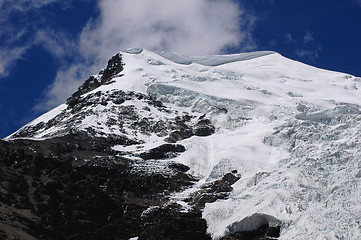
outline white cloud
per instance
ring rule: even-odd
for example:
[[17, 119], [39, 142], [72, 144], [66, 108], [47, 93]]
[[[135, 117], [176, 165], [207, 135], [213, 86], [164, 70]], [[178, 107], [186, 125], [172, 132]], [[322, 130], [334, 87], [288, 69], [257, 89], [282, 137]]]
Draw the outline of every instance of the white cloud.
[[42, 101], [33, 108], [36, 110], [41, 111], [48, 110], [58, 105], [68, 98], [71, 93], [74, 92], [83, 81], [89, 77], [89, 71], [94, 73], [100, 70], [94, 65], [89, 65], [78, 63], [62, 69], [58, 71], [54, 82], [50, 85], [46, 91], [46, 99]]
[[[47, 27], [47, 19], [39, 11], [54, 3], [63, 8], [68, 8], [73, 0], [0, 0], [0, 26], [0, 40], [4, 43], [0, 52], [0, 78], [9, 73], [9, 68], [33, 46], [40, 46], [55, 57], [64, 66], [58, 71], [55, 79], [44, 94], [44, 100], [35, 108], [46, 110], [64, 101], [90, 75], [98, 72], [112, 55], [133, 46], [140, 46], [151, 50], [160, 49], [191, 55], [218, 54], [228, 47], [234, 47], [245, 50], [255, 49], [251, 36], [251, 32], [256, 18], [249, 15], [237, 4], [231, 0], [185, 0], [181, 1], [173, 0], [97, 0], [100, 15], [90, 20], [76, 39], [68, 34], [63, 30], [56, 29], [56, 22], [51, 24], [52, 28]], [[15, 25], [12, 24], [11, 18], [18, 15], [23, 16], [31, 16], [35, 11], [40, 19]], [[86, 2], [91, 0], [81, 0]]]
[[236, 4], [229, 0], [185, 0], [181, 1], [171, 0], [126, 0], [122, 1], [112, 0], [101, 0], [99, 4], [101, 15], [99, 19], [89, 24], [84, 30], [80, 38], [80, 42], [83, 52], [87, 52], [92, 49], [90, 54], [97, 55], [100, 53], [110, 56], [122, 48], [128, 48], [136, 45], [151, 49], [159, 48], [179, 52], [185, 54], [203, 54], [218, 53], [227, 45], [234, 46], [245, 40], [248, 32], [245, 33], [239, 28], [246, 27], [241, 25], [242, 21], [248, 20], [243, 12]]
[[42, 106], [49, 107], [60, 103], [76, 89], [89, 75], [97, 72], [104, 66], [109, 58], [117, 52], [135, 46], [140, 46], [150, 50], [159, 49], [177, 52], [188, 55], [218, 54], [228, 47], [238, 47], [245, 50], [253, 49], [254, 45], [250, 35], [253, 27], [255, 18], [245, 13], [239, 5], [230, 0], [184, 0], [180, 1], [174, 0], [99, 0], [98, 6], [100, 11], [100, 18], [90, 20], [79, 36], [79, 54], [82, 58], [82, 63], [76, 62], [67, 69], [63, 69], [59, 72], [46, 97], [46, 101]]
[[55, 31], [51, 29], [39, 29], [34, 35], [32, 42], [34, 45], [38, 45], [43, 47], [44, 49], [50, 53], [57, 59], [61, 59], [70, 55], [74, 52], [76, 46], [70, 35], [63, 31]]
[[21, 59], [22, 57], [25, 53], [28, 48], [28, 46], [20, 46], [22, 47], [17, 47], [10, 49], [8, 49], [0, 48], [0, 78], [5, 77], [9, 74], [10, 70], [13, 66], [16, 60]]
[[31, 18], [32, 21], [28, 21], [30, 16], [34, 13], [40, 14], [39, 13], [40, 8], [56, 3], [63, 8], [69, 5], [71, 0], [19, 0], [15, 1], [11, 0], [0, 0], [0, 26], [1, 24], [0, 33], [1, 48], [0, 51], [0, 78], [7, 76], [10, 72], [12, 66], [14, 66], [17, 60], [23, 57], [28, 49], [35, 45], [39, 45], [58, 58], [65, 56], [65, 49], [69, 49], [70, 46], [69, 41], [65, 33], [53, 31], [49, 29], [42, 29], [42, 25], [44, 25], [44, 19], [38, 18]]

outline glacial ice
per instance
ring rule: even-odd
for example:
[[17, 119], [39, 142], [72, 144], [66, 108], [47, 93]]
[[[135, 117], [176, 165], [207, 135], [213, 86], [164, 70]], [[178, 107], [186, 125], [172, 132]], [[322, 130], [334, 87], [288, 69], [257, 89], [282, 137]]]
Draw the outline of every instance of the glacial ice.
[[218, 66], [224, 64], [240, 61], [243, 61], [252, 59], [264, 56], [275, 53], [271, 51], [264, 51], [244, 53], [228, 55], [220, 55], [198, 56], [191, 56], [193, 57], [188, 56], [180, 55], [176, 53], [161, 51], [156, 51], [156, 53], [165, 58], [175, 63], [186, 65], [189, 65], [193, 63], [197, 63], [206, 66]]
[[[189, 65], [193, 63], [197, 63], [206, 66], [217, 66], [233, 62], [242, 61], [248, 60], [264, 56], [275, 53], [276, 52], [270, 51], [261, 51], [255, 52], [243, 53], [228, 55], [220, 55], [198, 56], [187, 56], [178, 54], [173, 52], [168, 52], [159, 50], [154, 52], [158, 54], [158, 55], [175, 63], [185, 65]], [[132, 54], [141, 54], [144, 48], [134, 47], [126, 50], [125, 49], [125, 53]], [[154, 62], [150, 63], [151, 64]]]
[[331, 121], [331, 119], [344, 114], [361, 114], [361, 111], [357, 105], [345, 105], [341, 106], [338, 106], [333, 109], [329, 110], [326, 110], [318, 112], [306, 113], [305, 112], [295, 115], [296, 119], [313, 121], [327, 123]]
[[139, 54], [143, 52], [143, 48], [135, 47], [131, 48], [128, 49], [124, 51], [127, 53], [130, 54]]

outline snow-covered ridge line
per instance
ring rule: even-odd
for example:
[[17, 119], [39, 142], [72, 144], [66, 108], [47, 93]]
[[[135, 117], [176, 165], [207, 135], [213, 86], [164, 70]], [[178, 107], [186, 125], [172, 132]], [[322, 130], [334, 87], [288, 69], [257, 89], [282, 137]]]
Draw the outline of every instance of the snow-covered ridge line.
[[[259, 51], [243, 53], [235, 54], [210, 55], [200, 56], [187, 56], [179, 54], [172, 52], [160, 51], [153, 51], [162, 57], [171, 61], [175, 63], [185, 65], [189, 65], [195, 63], [206, 66], [217, 66], [229, 63], [241, 61], [249, 60], [268, 55], [277, 53], [273, 51]], [[124, 52], [131, 54], [139, 54], [143, 52], [143, 48], [130, 48]]]
[[186, 64], [188, 65], [193, 63], [197, 63], [206, 66], [217, 66], [228, 63], [242, 61], [249, 60], [260, 57], [275, 53], [276, 52], [268, 51], [264, 51], [244, 53], [224, 55], [220, 55], [198, 56], [192, 56], [186, 57], [188, 56], [179, 55], [175, 53], [169, 52], [158, 51], [156, 53], [165, 58], [179, 64]]

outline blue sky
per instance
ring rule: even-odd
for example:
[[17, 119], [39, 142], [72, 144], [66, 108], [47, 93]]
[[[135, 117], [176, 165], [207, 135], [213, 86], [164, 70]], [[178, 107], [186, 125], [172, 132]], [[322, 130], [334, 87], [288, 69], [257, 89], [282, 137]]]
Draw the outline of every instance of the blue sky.
[[163, 49], [189, 55], [197, 55], [264, 50], [274, 50], [289, 58], [322, 68], [361, 76], [361, 0], [329, 0], [325, 1], [313, 0], [255, 0], [251, 1], [239, 0], [186, 0], [182, 1], [168, 0], [0, 0], [0, 137], [5, 137], [36, 117], [62, 102], [89, 76], [99, 71], [110, 57], [118, 51], [134, 46], [142, 46], [149, 49]]

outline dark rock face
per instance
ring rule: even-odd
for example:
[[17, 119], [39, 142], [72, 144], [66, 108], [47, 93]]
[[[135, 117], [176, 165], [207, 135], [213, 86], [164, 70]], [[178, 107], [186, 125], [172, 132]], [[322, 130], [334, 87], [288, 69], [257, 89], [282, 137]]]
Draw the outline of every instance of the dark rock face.
[[74, 106], [77, 102], [78, 98], [83, 94], [91, 91], [97, 88], [101, 85], [97, 78], [96, 78], [93, 76], [90, 77], [90, 78], [86, 80], [84, 84], [79, 87], [79, 88], [71, 97], [67, 99], [67, 104], [71, 106]]
[[202, 119], [198, 121], [193, 131], [195, 136], [207, 136], [211, 135], [215, 133], [215, 129], [213, 125], [211, 123], [209, 119], [203, 119], [202, 117]]
[[205, 234], [207, 226], [205, 220], [201, 218], [201, 212], [193, 211], [185, 213], [179, 212], [179, 206], [174, 204], [163, 208], [157, 208], [147, 214], [144, 218], [146, 225], [143, 226], [147, 229], [141, 233], [138, 240], [156, 240], [160, 239], [169, 240], [211, 240], [211, 237]]
[[160, 146], [152, 149], [147, 152], [140, 154], [140, 157], [144, 159], [144, 160], [153, 159], [157, 160], [161, 159], [165, 159], [174, 157], [178, 155], [178, 153], [184, 152], [186, 150], [184, 146], [179, 144], [164, 144]]
[[221, 240], [270, 240], [278, 238], [280, 235], [280, 227], [269, 227], [268, 225], [264, 225], [253, 231], [242, 232], [238, 232], [221, 238]]
[[191, 117], [188, 115], [182, 117], [177, 119], [176, 118], [177, 130], [170, 132], [169, 136], [164, 140], [170, 143], [174, 143], [181, 140], [189, 138], [193, 136], [207, 136], [211, 135], [215, 133], [215, 128], [211, 123], [209, 119], [204, 119], [203, 115], [196, 124], [192, 126], [192, 125], [188, 124], [188, 120], [189, 121]]
[[[168, 195], [173, 192], [179, 191], [192, 185], [197, 180], [186, 173], [190, 168], [178, 163], [169, 164], [172, 174], [165, 174], [165, 172], [152, 172], [145, 174], [133, 171], [132, 161], [125, 159], [112, 163], [110, 156], [111, 150], [103, 147], [97, 142], [86, 144], [77, 139], [78, 149], [72, 147], [71, 138], [66, 145], [65, 140], [60, 138], [41, 141], [19, 140], [12, 142], [0, 141], [0, 209], [1, 213], [0, 226], [1, 233], [5, 239], [11, 238], [26, 239], [127, 239], [138, 236], [140, 240], [165, 239], [212, 239], [206, 232], [207, 227], [205, 220], [201, 216], [201, 211], [207, 203], [227, 198], [232, 189], [231, 185], [240, 179], [236, 172], [228, 173], [220, 179], [203, 185], [200, 190], [192, 195], [186, 200], [192, 208], [187, 212], [183, 212], [181, 206], [169, 202]], [[183, 146], [178, 144], [165, 144], [148, 152], [144, 157], [154, 159], [170, 152], [180, 152], [185, 150]], [[223, 239], [264, 239], [262, 238], [246, 238], [250, 236], [261, 236], [260, 233], [267, 232], [263, 236], [271, 236], [270, 232], [273, 228], [260, 228], [257, 232], [247, 233], [236, 233]], [[83, 159], [89, 157], [89, 146], [98, 146], [97, 155], [103, 153], [106, 162], [94, 159], [89, 164]]]
[[78, 102], [81, 95], [89, 92], [97, 88], [102, 85], [107, 84], [109, 84], [111, 79], [116, 76], [121, 72], [123, 71], [123, 68], [124, 64], [122, 61], [122, 55], [119, 53], [115, 55], [108, 61], [107, 67], [103, 70], [99, 72], [98, 77], [91, 76], [89, 79], [84, 82], [72, 96], [67, 99], [67, 103], [69, 106], [73, 106]]
[[104, 70], [99, 73], [102, 74], [101, 80], [101, 84], [103, 84], [108, 83], [111, 79], [112, 78], [124, 70], [123, 69], [124, 64], [122, 61], [122, 55], [119, 53], [115, 55], [108, 61], [107, 67]]
[[[206, 225], [200, 214], [188, 213], [180, 213], [176, 207], [171, 206], [167, 207], [167, 193], [178, 191], [187, 186], [192, 185], [195, 180], [186, 174], [187, 167], [177, 164], [173, 166], [174, 174], [168, 175], [153, 173], [145, 175], [133, 173], [129, 163], [103, 166], [89, 165], [74, 166], [75, 159], [71, 157], [64, 158], [60, 155], [49, 154], [47, 158], [41, 153], [33, 154], [34, 149], [37, 149], [36, 142], [11, 143], [0, 141], [0, 201], [1, 207], [0, 230], [3, 230], [4, 239], [15, 237], [22, 239], [83, 239], [128, 239], [139, 235], [141, 239], [166, 239], [197, 239], [195, 238], [185, 238], [192, 235], [198, 239], [210, 239], [205, 232]], [[148, 215], [144, 214], [145, 210], [152, 206], [166, 206]], [[175, 238], [173, 237], [186, 230], [185, 234]], [[24, 229], [22, 234], [17, 233], [17, 229]], [[47, 144], [43, 142], [43, 147]]]
[[233, 189], [231, 185], [232, 185], [241, 178], [237, 176], [236, 176], [232, 173], [228, 173], [221, 178], [221, 179], [210, 182], [203, 185], [200, 190], [192, 194], [189, 198], [184, 201], [188, 202], [191, 205], [196, 209], [202, 209], [204, 208], [206, 203], [210, 203], [214, 202], [219, 199], [226, 199], [229, 195], [229, 194]]
[[166, 141], [172, 143], [174, 143], [178, 141], [192, 137], [194, 135], [192, 130], [189, 128], [182, 128], [179, 130], [177, 130], [170, 133], [168, 138], [166, 138]]

